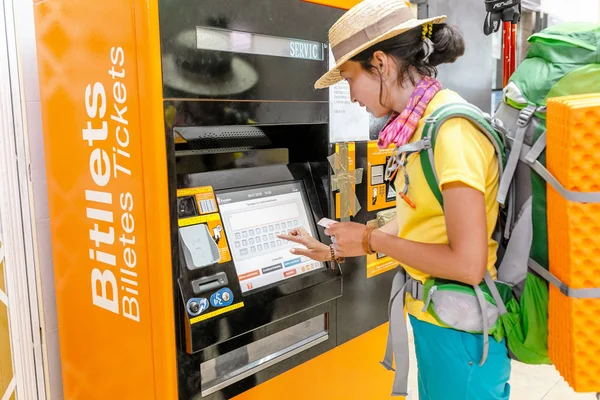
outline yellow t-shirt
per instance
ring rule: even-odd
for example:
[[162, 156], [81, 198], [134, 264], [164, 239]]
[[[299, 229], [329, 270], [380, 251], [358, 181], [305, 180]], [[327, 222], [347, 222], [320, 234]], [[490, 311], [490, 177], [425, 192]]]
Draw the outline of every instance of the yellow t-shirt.
[[[497, 277], [495, 267], [497, 244], [491, 237], [496, 224], [498, 209], [496, 199], [498, 188], [498, 165], [492, 143], [475, 125], [463, 118], [455, 118], [444, 123], [438, 133], [434, 153], [435, 166], [439, 181], [439, 186], [452, 182], [462, 182], [484, 193], [486, 205], [488, 237], [488, 269], [493, 278]], [[406, 168], [410, 181], [408, 196], [415, 204], [416, 208], [411, 208], [398, 194], [397, 205], [398, 236], [408, 240], [425, 243], [447, 244], [448, 240], [444, 214], [442, 209], [427, 182], [422, 169], [419, 155], [413, 153], [408, 159]], [[440, 106], [448, 103], [465, 102], [458, 94], [450, 90], [441, 90], [430, 102], [411, 140], [413, 142], [420, 140], [425, 118]], [[437, 321], [430, 315], [422, 312], [423, 302], [414, 300], [410, 295], [406, 297], [407, 311], [418, 319], [438, 325]], [[403, 264], [403, 266], [414, 279], [423, 281], [430, 276]], [[400, 170], [395, 178], [395, 186], [399, 193], [404, 187], [404, 177]], [[448, 264], [448, 268], [455, 267]]]

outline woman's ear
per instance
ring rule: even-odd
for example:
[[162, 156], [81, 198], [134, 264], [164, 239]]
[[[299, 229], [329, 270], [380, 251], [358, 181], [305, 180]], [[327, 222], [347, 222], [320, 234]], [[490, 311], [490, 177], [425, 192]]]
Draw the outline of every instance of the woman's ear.
[[383, 52], [379, 50], [373, 53], [372, 65], [379, 71], [382, 80], [386, 80], [389, 74], [388, 60], [388, 56]]

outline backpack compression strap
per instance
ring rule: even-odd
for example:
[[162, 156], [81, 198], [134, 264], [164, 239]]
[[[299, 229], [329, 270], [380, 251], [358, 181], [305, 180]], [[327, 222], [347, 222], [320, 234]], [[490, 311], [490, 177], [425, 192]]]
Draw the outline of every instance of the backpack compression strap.
[[443, 199], [441, 191], [439, 187], [439, 183], [435, 168], [434, 155], [434, 148], [438, 133], [443, 123], [452, 118], [464, 118], [475, 124], [486, 135], [493, 145], [498, 159], [499, 167], [499, 177], [503, 173], [505, 162], [504, 142], [503, 141], [486, 117], [483, 112], [473, 105], [466, 103], [456, 103], [442, 106], [432, 113], [429, 117], [425, 119], [425, 124], [422, 135], [422, 140], [428, 140], [432, 143], [427, 150], [420, 153], [420, 158], [423, 171], [429, 186], [439, 203], [443, 207]]
[[[395, 371], [395, 374], [392, 391], [392, 396], [408, 396], [409, 349], [408, 342], [408, 336], [406, 322], [404, 318], [405, 298], [405, 294], [409, 293], [414, 299], [423, 300], [423, 284], [419, 281], [414, 280], [404, 269], [398, 268], [392, 284], [390, 299], [388, 307], [389, 328], [384, 359], [380, 362], [387, 370]], [[393, 365], [395, 359], [396, 369], [394, 370]]]

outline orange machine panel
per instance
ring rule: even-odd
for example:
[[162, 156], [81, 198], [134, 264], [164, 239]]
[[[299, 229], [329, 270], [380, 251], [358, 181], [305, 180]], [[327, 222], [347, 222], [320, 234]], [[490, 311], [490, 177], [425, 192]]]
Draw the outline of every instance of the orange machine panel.
[[52, 243], [64, 392], [65, 399], [176, 399], [176, 373], [165, 143], [161, 104], [161, 86], [157, 4], [151, 0], [108, 0], [88, 2], [83, 1], [50, 0], [35, 2], [36, 26]]
[[302, 0], [304, 1], [318, 4], [333, 7], [347, 10], [351, 8], [360, 2], [362, 0]]
[[[547, 167], [567, 189], [580, 192], [600, 192], [600, 93], [593, 96], [575, 96], [548, 100], [547, 139]], [[564, 296], [556, 287], [550, 285], [549, 306], [549, 356], [568, 383], [578, 392], [599, 392], [598, 379], [600, 372], [600, 361], [598, 357], [600, 350], [600, 299], [581, 299]], [[575, 203], [567, 201], [548, 184], [548, 219], [550, 272], [572, 288], [600, 288], [600, 204]]]
[[[304, 0], [302, 1], [310, 2], [326, 6], [328, 6], [342, 9], [347, 10], [353, 7], [362, 0]], [[408, 1], [404, 1], [410, 8], [412, 4]]]

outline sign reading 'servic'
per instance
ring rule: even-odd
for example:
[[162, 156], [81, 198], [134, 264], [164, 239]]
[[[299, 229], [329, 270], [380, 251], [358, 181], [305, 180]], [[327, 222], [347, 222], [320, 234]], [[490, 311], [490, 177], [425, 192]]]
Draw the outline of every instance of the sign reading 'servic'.
[[297, 39], [284, 38], [280, 37], [207, 27], [196, 27], [197, 48], [205, 50], [225, 51], [229, 52], [271, 56], [294, 58], [317, 61], [324, 61], [325, 45], [319, 42]]

